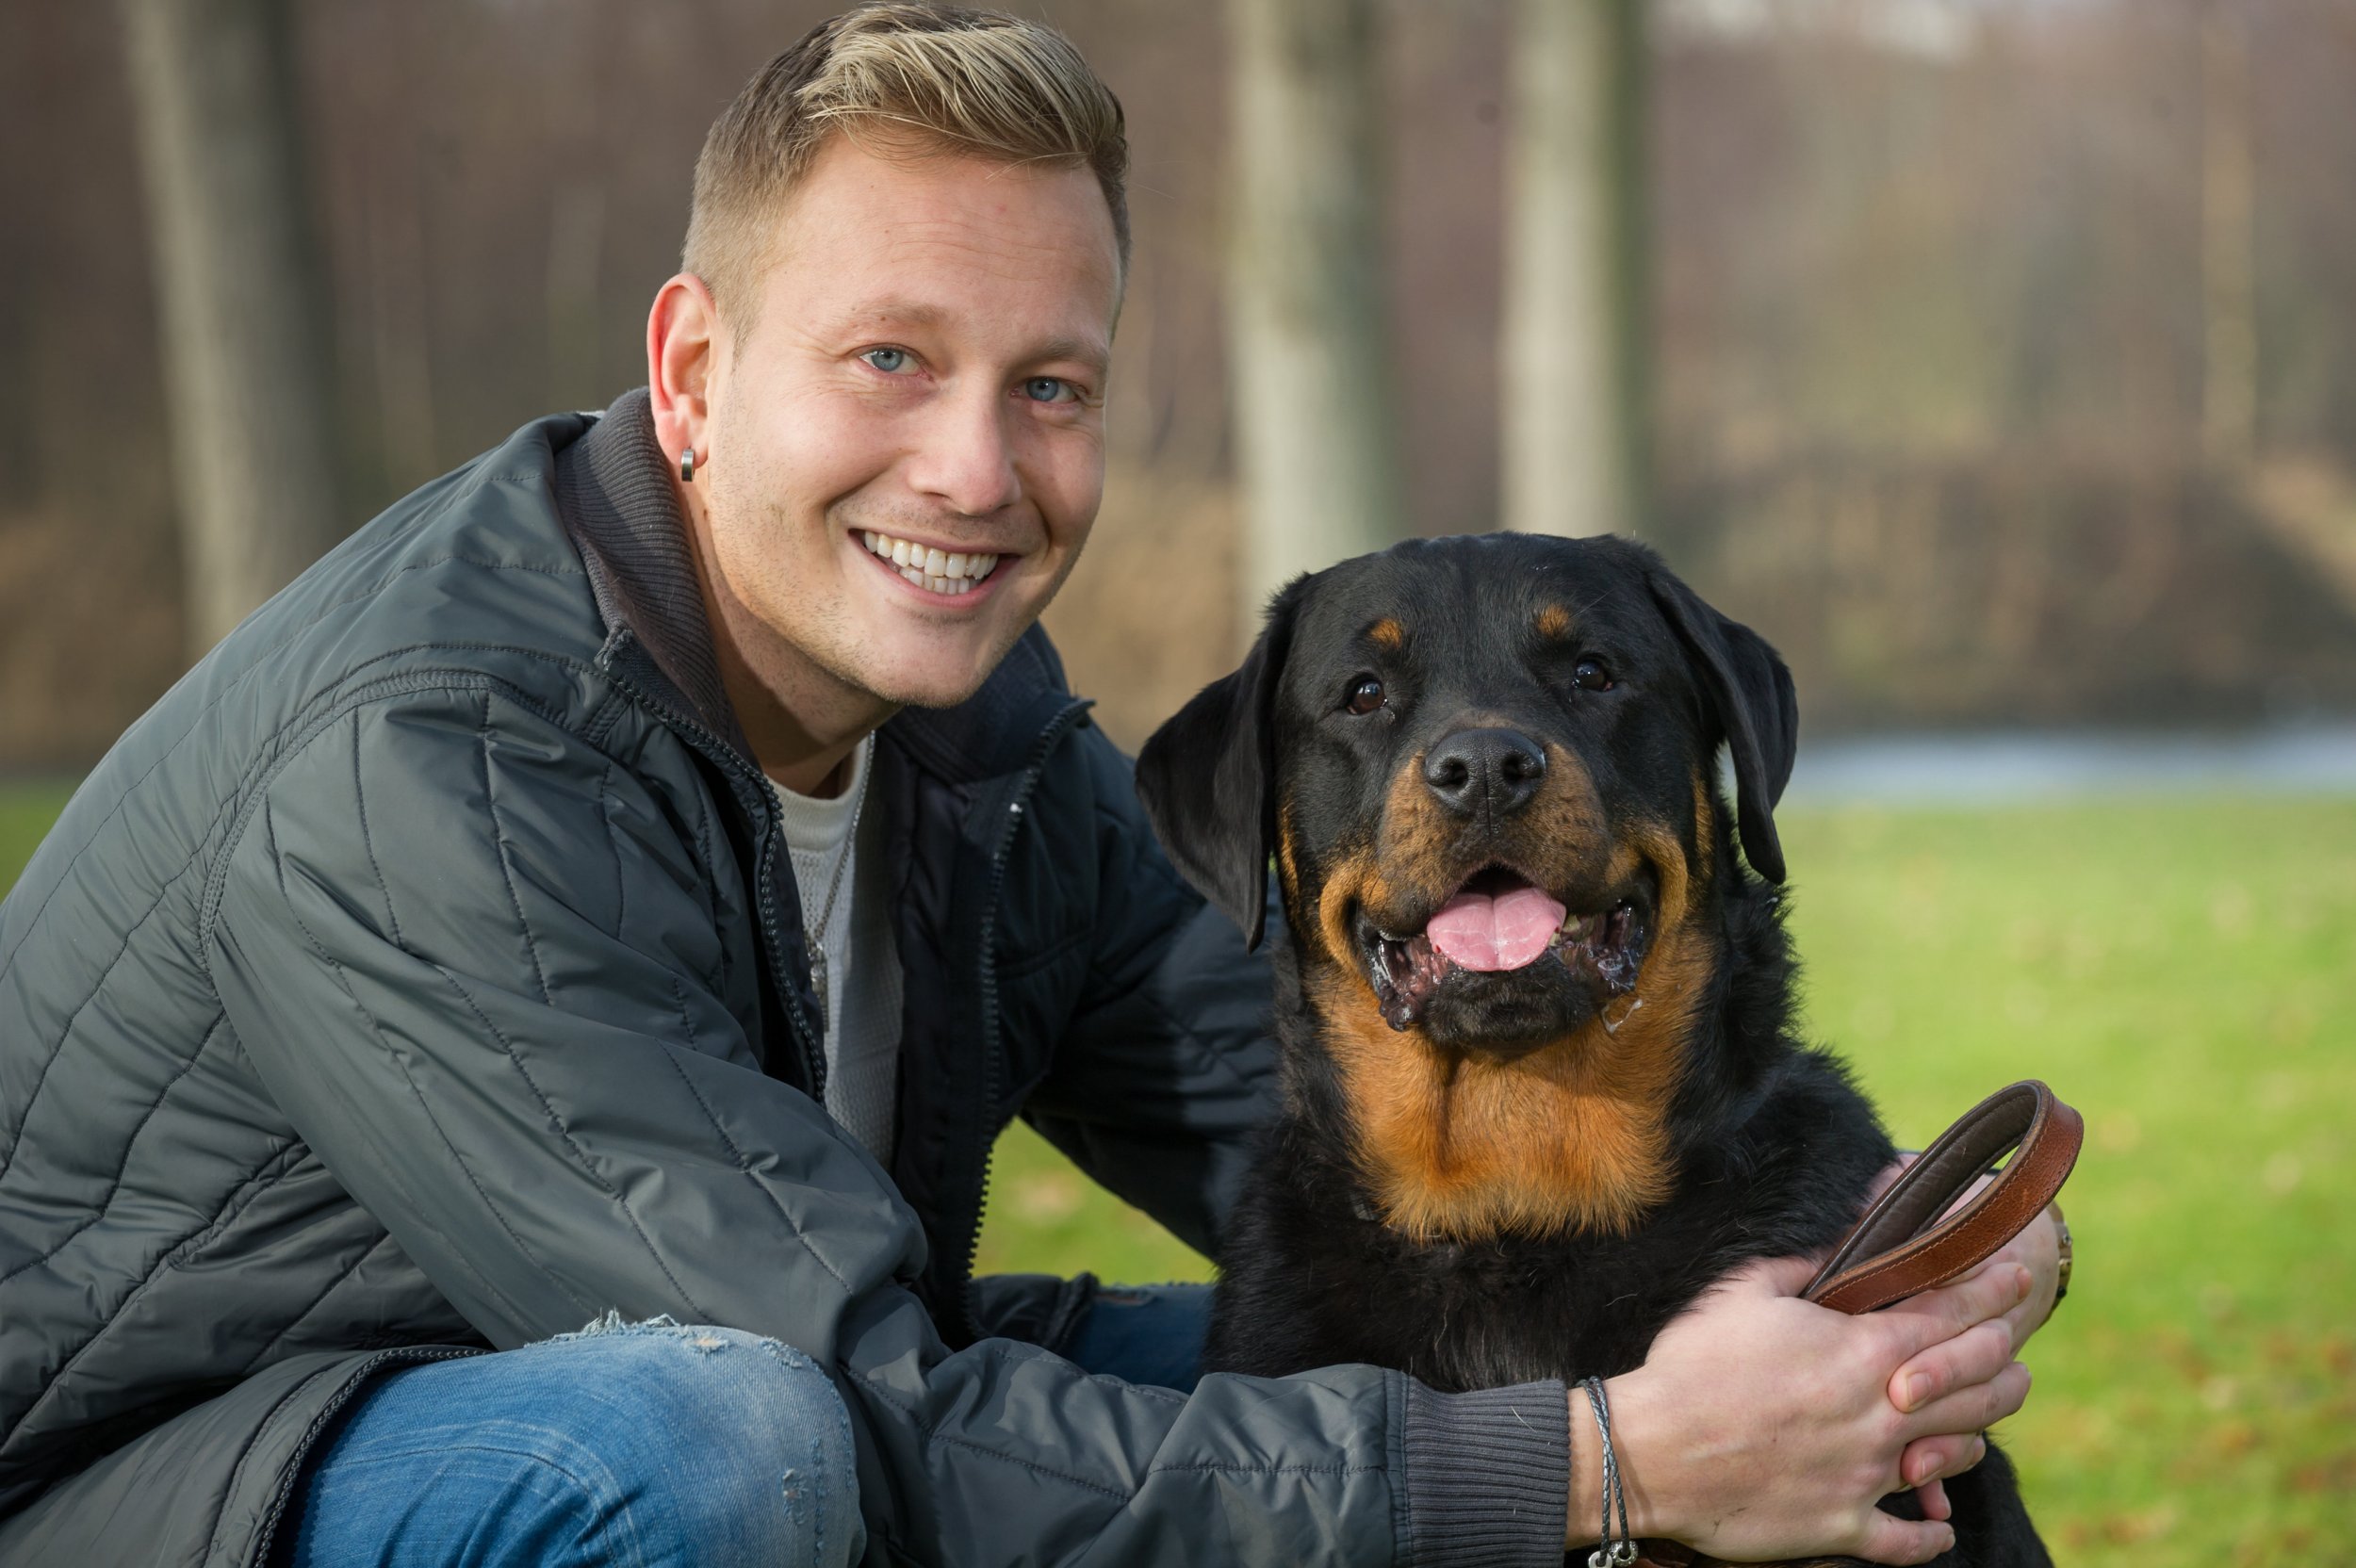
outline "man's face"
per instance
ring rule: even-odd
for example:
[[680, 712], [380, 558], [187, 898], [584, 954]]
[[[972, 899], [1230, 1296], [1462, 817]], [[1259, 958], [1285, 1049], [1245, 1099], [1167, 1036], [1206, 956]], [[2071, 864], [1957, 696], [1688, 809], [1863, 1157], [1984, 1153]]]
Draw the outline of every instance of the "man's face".
[[1103, 479], [1103, 399], [1120, 278], [1108, 204], [1087, 169], [1014, 166], [947, 154], [884, 158], [840, 136], [827, 142], [790, 198], [750, 330], [735, 340], [724, 327], [711, 391], [707, 566], [751, 616], [834, 678], [896, 704], [949, 706], [970, 695], [1050, 600], [1074, 563], [1099, 507]]

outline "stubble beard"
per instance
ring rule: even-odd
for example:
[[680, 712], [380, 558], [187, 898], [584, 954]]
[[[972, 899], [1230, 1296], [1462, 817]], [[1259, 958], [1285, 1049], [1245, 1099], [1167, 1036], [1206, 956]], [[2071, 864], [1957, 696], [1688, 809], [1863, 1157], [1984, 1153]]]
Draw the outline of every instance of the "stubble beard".
[[[873, 704], [882, 710], [876, 722], [901, 707], [952, 707], [973, 696], [1031, 622], [1027, 619], [988, 648], [979, 666], [952, 692], [895, 679], [886, 660], [877, 659], [845, 610], [844, 596], [864, 591], [853, 580], [842, 580], [840, 596], [810, 594], [807, 577], [780, 567], [791, 553], [742, 549], [743, 542], [800, 538], [805, 526], [785, 504], [765, 498], [755, 476], [735, 475], [753, 483], [714, 487], [706, 499], [713, 534], [741, 544], [713, 573], [731, 638], [758, 677], [794, 709], [804, 696], [831, 707], [846, 699]], [[856, 563], [837, 564], [835, 539], [842, 530], [855, 539], [868, 522], [838, 503], [827, 508], [815, 546], [824, 571], [848, 574], [870, 568]]]
[[[1057, 576], [1032, 612], [1000, 630], [983, 658], [954, 692], [914, 688], [893, 678], [868, 651], [868, 643], [845, 612], [843, 596], [811, 596], [788, 565], [794, 550], [764, 550], [756, 545], [706, 564], [732, 640], [759, 677], [794, 708], [795, 693], [827, 703], [864, 699], [889, 709], [954, 707], [973, 697], [1068, 580], [1080, 553], [1077, 545], [1066, 551]], [[769, 462], [749, 456], [711, 469], [704, 499], [715, 552], [719, 542], [794, 541], [803, 537], [803, 525], [787, 503], [774, 498], [791, 488]], [[936, 531], [930, 514], [893, 515], [884, 507], [868, 515], [855, 495], [826, 504], [812, 547], [819, 554], [814, 564], [835, 572], [838, 533], [856, 540], [864, 530], [905, 537]], [[748, 441], [728, 444], [746, 455], [759, 449]], [[842, 580], [843, 596], [862, 591], [852, 580]], [[855, 563], [848, 572], [875, 569]]]

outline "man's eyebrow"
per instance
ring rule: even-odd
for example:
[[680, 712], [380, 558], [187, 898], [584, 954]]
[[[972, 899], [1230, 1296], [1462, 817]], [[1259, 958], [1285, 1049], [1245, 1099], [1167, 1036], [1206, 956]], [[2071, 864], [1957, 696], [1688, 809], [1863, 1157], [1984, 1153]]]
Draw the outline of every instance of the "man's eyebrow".
[[887, 299], [859, 305], [843, 314], [841, 324], [847, 330], [857, 330], [864, 324], [880, 320], [915, 326], [931, 327], [941, 325], [946, 314], [938, 307], [918, 302]]
[[1042, 343], [1034, 358], [1040, 361], [1072, 360], [1101, 373], [1109, 365], [1109, 346], [1101, 340], [1089, 340], [1057, 335]]

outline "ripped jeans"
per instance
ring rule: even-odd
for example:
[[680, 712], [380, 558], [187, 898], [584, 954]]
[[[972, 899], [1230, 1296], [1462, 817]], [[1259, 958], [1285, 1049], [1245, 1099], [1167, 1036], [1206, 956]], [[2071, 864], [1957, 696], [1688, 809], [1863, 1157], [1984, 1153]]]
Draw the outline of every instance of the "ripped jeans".
[[864, 1554], [848, 1413], [827, 1377], [801, 1351], [740, 1331], [608, 1319], [581, 1331], [499, 1354], [419, 1365], [391, 1374], [367, 1391], [307, 1462], [274, 1560], [292, 1568], [613, 1564], [619, 1568], [845, 1565]]
[[[393, 1373], [362, 1393], [307, 1462], [271, 1560], [284, 1568], [541, 1568], [610, 1563], [616, 1568], [736, 1568], [740, 1564], [842, 1565], [859, 1561], [864, 1550], [848, 1415], [829, 1379], [800, 1350], [741, 1331], [606, 1319], [580, 1331], [498, 1354], [431, 1364]], [[1197, 1378], [1212, 1295], [1207, 1285], [1101, 1287], [1065, 1355], [1092, 1372], [1190, 1391]]]

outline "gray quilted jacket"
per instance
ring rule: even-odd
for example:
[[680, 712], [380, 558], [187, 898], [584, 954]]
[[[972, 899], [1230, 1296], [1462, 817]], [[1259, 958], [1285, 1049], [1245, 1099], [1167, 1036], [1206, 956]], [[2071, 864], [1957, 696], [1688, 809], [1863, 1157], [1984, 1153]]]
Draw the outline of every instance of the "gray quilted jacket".
[[872, 1561], [964, 1563], [1560, 1562], [1566, 1413], [1559, 1384], [1449, 1396], [1366, 1366], [1268, 1381], [1213, 1376], [1189, 1396], [1085, 1376], [1052, 1353], [1088, 1307], [1088, 1282], [969, 1278], [991, 1140], [1018, 1110], [1104, 1183], [1209, 1250], [1270, 1092], [1264, 972], [1170, 871], [1135, 808], [1126, 764], [1070, 695], [1051, 646], [1034, 631], [970, 704], [897, 717], [880, 732], [874, 803], [895, 821], [895, 938], [909, 976], [894, 1165], [884, 1170], [826, 1118], [792, 877], [769, 802], [727, 705], [643, 392], [605, 415], [548, 417], [380, 516], [245, 623], [138, 723], [86, 782], [0, 910], [0, 1563], [260, 1564], [305, 1453], [340, 1406], [389, 1367], [540, 1340], [608, 1312], [728, 1325], [791, 1342], [829, 1368], [854, 1417]]

